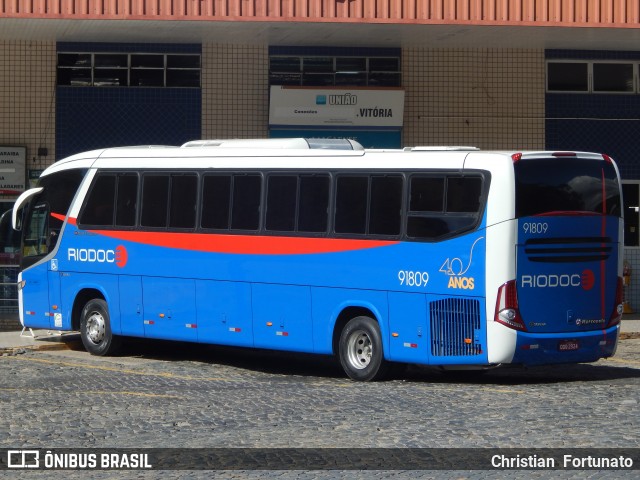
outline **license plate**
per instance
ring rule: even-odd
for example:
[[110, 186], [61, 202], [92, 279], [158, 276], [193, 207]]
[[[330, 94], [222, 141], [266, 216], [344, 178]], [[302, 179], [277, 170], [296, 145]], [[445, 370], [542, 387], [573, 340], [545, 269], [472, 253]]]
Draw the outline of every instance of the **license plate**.
[[558, 347], [559, 351], [571, 351], [578, 350], [579, 348], [579, 342], [576, 340], [562, 340], [564, 341], [560, 341]]

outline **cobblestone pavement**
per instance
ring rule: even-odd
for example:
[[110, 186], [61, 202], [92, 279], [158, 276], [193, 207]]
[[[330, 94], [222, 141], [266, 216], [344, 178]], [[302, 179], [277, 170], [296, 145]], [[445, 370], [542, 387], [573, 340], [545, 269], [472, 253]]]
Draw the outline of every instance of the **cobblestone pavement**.
[[[640, 447], [640, 339], [621, 340], [616, 357], [593, 364], [543, 367], [526, 370], [495, 370], [479, 376], [460, 377], [425, 368], [411, 367], [388, 381], [366, 384], [349, 381], [332, 361], [327, 358], [195, 345], [137, 341], [127, 345], [119, 357], [93, 358], [75, 344], [67, 351], [26, 351], [0, 356], [0, 447], [15, 448], [268, 447], [358, 448], [379, 447], [502, 447], [507, 448]], [[242, 472], [217, 472], [218, 478], [497, 478], [495, 471], [462, 472]], [[34, 478], [211, 478], [214, 472], [30, 472]], [[562, 472], [532, 471], [502, 472], [500, 478], [622, 478], [626, 472], [566, 471]], [[16, 472], [4, 472], [12, 479]]]

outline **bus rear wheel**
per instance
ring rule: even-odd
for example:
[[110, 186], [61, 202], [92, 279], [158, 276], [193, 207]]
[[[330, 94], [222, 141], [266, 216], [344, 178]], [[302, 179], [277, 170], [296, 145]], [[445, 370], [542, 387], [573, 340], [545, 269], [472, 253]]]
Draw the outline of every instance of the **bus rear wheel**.
[[352, 319], [347, 323], [341, 333], [339, 344], [339, 360], [345, 372], [351, 379], [359, 381], [369, 381], [380, 380], [387, 373], [388, 365], [384, 359], [381, 334], [377, 322], [372, 318], [365, 316], [360, 316]]
[[86, 303], [81, 314], [80, 325], [81, 339], [86, 350], [93, 355], [100, 356], [110, 355], [116, 352], [120, 345], [120, 338], [112, 334], [110, 323], [110, 318], [107, 303], [101, 299], [92, 299]]

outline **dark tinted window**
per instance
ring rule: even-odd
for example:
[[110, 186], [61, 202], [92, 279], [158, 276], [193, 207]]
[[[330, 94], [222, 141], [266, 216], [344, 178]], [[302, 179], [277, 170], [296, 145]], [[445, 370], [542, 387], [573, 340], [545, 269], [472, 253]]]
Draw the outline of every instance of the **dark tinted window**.
[[98, 175], [92, 186], [85, 206], [78, 222], [85, 225], [102, 226], [112, 226], [114, 222], [114, 205], [116, 194], [116, 175]]
[[318, 233], [327, 231], [327, 223], [329, 203], [330, 181], [330, 177], [325, 175], [311, 176], [304, 175], [300, 177], [300, 186], [298, 210], [298, 231], [303, 232]]
[[399, 176], [395, 176], [379, 177], [375, 176], [371, 178], [371, 194], [369, 218], [369, 228], [368, 233], [375, 235], [399, 235], [401, 227], [401, 218], [403, 178]]
[[234, 175], [232, 210], [231, 228], [243, 230], [257, 230], [259, 226], [261, 190], [261, 175]]
[[[46, 176], [37, 183], [45, 189], [40, 195], [45, 198], [50, 206], [50, 211], [59, 215], [66, 216], [72, 201], [80, 184], [86, 173], [86, 169], [76, 169], [61, 172]], [[53, 219], [59, 222], [60, 227], [62, 222], [59, 220]]]
[[416, 175], [411, 178], [409, 196], [410, 200], [407, 222], [407, 237], [432, 241], [462, 233], [474, 227], [479, 222], [481, 213], [484, 181], [482, 176], [476, 175], [467, 176], [455, 175], [449, 175], [437, 177], [425, 177]]
[[418, 238], [428, 240], [435, 240], [461, 233], [472, 228], [478, 223], [478, 216], [462, 216], [440, 215], [442, 216], [409, 217], [407, 223], [407, 235], [412, 238]]
[[202, 210], [201, 226], [204, 228], [221, 229], [229, 229], [230, 209], [231, 179], [231, 175], [208, 175], [203, 177]]
[[593, 90], [596, 92], [634, 92], [633, 64], [607, 63], [595, 63], [593, 66]]
[[336, 233], [366, 234], [367, 211], [368, 199], [368, 177], [360, 176], [344, 176], [337, 179], [336, 201], [335, 214], [335, 229]]
[[290, 175], [286, 176], [272, 175], [268, 180], [266, 222], [266, 229], [273, 231], [295, 231], [297, 194], [297, 185], [298, 177]]
[[138, 179], [137, 174], [120, 174], [111, 173], [107, 174], [101, 174], [96, 177], [88, 195], [85, 205], [81, 212], [79, 222], [83, 225], [111, 227], [115, 225], [121, 227], [130, 227], [135, 225], [136, 217], [138, 186]]
[[415, 176], [411, 178], [410, 201], [409, 211], [419, 211], [442, 212], [444, 209], [444, 189], [445, 181], [444, 177], [425, 177]]
[[537, 160], [521, 160], [515, 164], [516, 188], [516, 216], [520, 217], [567, 212], [582, 212], [620, 216], [621, 212], [619, 183], [613, 165], [604, 161], [563, 158], [552, 158]]
[[169, 186], [169, 174], [158, 175], [154, 174], [152, 175], [145, 175], [143, 178], [141, 226], [150, 227], [166, 227], [168, 214]]
[[548, 91], [563, 91], [588, 92], [588, 63], [576, 62], [559, 63], [553, 62], [547, 64], [548, 80]]
[[197, 175], [193, 174], [180, 175], [175, 174], [171, 176], [171, 194], [170, 217], [169, 226], [175, 228], [194, 228], [196, 219], [197, 189]]
[[116, 226], [121, 226], [125, 227], [134, 226], [136, 221], [138, 186], [138, 174], [123, 174], [118, 176], [117, 188], [116, 211]]
[[448, 177], [447, 189], [446, 212], [454, 212], [477, 213], [480, 207], [482, 188], [482, 179], [479, 177]]

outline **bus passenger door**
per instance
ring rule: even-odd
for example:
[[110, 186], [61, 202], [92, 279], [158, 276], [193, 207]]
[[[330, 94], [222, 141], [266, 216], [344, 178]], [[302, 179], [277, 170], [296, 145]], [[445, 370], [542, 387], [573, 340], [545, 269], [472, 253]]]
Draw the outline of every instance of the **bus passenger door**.
[[195, 308], [195, 281], [188, 279], [145, 277], [142, 281], [144, 308], [144, 337], [197, 342], [197, 322]]
[[51, 328], [49, 313], [49, 293], [48, 270], [46, 264], [42, 264], [22, 272], [23, 293], [29, 293], [23, 297], [23, 305], [22, 317], [25, 327], [36, 328]]
[[311, 298], [310, 287], [304, 286], [274, 285], [270, 284], [251, 284], [252, 295], [254, 342], [255, 347], [282, 350], [288, 350], [308, 352], [313, 352], [313, 341], [311, 315]]
[[[50, 212], [49, 203], [36, 197], [33, 205], [29, 208], [24, 229], [24, 236], [22, 246], [22, 258], [21, 262], [23, 286], [21, 294], [23, 298], [23, 316], [24, 326], [36, 328], [55, 328], [52, 313], [52, 301], [57, 301], [59, 308], [60, 284], [55, 260], [44, 261], [51, 250], [55, 247], [61, 222], [50, 218]], [[50, 292], [49, 283], [51, 279], [54, 289]], [[50, 299], [50, 294], [57, 291], [57, 295]]]
[[429, 356], [429, 343], [427, 323], [426, 294], [412, 293], [389, 292], [388, 298], [389, 306], [389, 330], [391, 334], [389, 341], [390, 348], [389, 359], [394, 361], [427, 364]]

